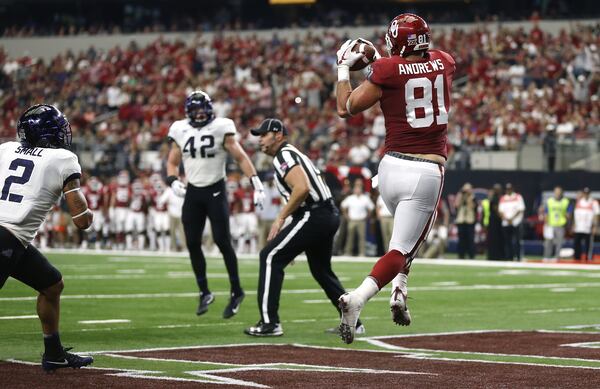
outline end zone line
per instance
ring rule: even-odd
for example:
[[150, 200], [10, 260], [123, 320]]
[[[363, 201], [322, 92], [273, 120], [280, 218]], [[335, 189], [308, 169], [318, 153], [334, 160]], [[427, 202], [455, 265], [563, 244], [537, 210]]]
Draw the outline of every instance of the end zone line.
[[[439, 359], [436, 357], [425, 356], [434, 353], [460, 354], [477, 356], [479, 355], [523, 358], [538, 359], [562, 361], [585, 362], [600, 363], [600, 360], [568, 357], [544, 356], [537, 355], [517, 354], [494, 353], [484, 352], [463, 351], [451, 350], [425, 349], [417, 348], [407, 348], [400, 346], [391, 345], [381, 341], [368, 338], [358, 338], [359, 340], [364, 341], [375, 346], [397, 351], [406, 354], [399, 357], [423, 359]], [[514, 363], [521, 364], [520, 362], [504, 361], [501, 363]], [[592, 367], [590, 368], [600, 370], [600, 366], [596, 367]], [[565, 366], [568, 367], [580, 367], [578, 366]], [[411, 356], [411, 354], [417, 354], [417, 356]], [[492, 363], [497, 363], [494, 361], [488, 361]], [[550, 364], [547, 366], [556, 366]], [[387, 338], [394, 338], [393, 336]]]
[[[457, 259], [450, 259], [438, 258], [434, 259], [414, 258], [417, 264], [463, 266], [476, 267], [517, 268], [563, 269], [596, 270], [600, 270], [600, 265], [592, 264], [574, 264], [517, 262]], [[88, 251], [77, 249], [48, 249], [43, 252], [54, 254], [87, 255], [92, 255], [96, 256], [100, 255], [127, 256], [139, 256], [173, 258], [189, 258], [188, 252], [167, 252], [145, 251], [103, 250]], [[364, 257], [334, 256], [332, 260], [336, 262], [365, 263], [373, 263], [380, 257]], [[247, 259], [256, 260], [259, 254], [238, 254], [239, 259]], [[306, 261], [306, 257], [303, 255], [296, 257], [296, 261]], [[209, 255], [208, 258], [214, 258]]]

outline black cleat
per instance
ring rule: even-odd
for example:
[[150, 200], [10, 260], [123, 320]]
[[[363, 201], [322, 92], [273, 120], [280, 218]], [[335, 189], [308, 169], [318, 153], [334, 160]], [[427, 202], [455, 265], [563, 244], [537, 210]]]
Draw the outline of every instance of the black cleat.
[[207, 293], [209, 294], [204, 294], [200, 295], [200, 300], [196, 313], [198, 316], [203, 314], [207, 312], [208, 310], [208, 305], [209, 305], [214, 302], [215, 298], [213, 294], [211, 293]]
[[244, 292], [240, 293], [242, 294], [236, 295], [232, 293], [228, 304], [223, 312], [223, 318], [228, 319], [232, 317], [239, 312], [239, 308], [245, 296]]
[[262, 337], [270, 337], [279, 336], [283, 335], [283, 331], [281, 325], [278, 323], [263, 323], [261, 319], [256, 325], [245, 329], [244, 332], [248, 335]]
[[42, 358], [42, 368], [47, 372], [52, 372], [58, 369], [63, 368], [69, 368], [69, 367], [74, 369], [83, 367], [92, 364], [94, 360], [92, 356], [81, 356], [68, 352], [73, 348], [63, 348], [63, 355], [59, 358], [49, 358], [44, 354]]

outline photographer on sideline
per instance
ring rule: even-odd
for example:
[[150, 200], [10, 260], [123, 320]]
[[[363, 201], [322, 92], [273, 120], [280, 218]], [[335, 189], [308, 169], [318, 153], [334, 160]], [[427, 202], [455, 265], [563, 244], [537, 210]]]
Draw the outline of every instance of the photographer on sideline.
[[465, 258], [474, 259], [475, 255], [475, 225], [477, 214], [477, 203], [473, 191], [472, 185], [467, 182], [463, 186], [460, 192], [456, 195], [455, 206], [457, 210], [455, 222], [458, 230], [458, 258]]

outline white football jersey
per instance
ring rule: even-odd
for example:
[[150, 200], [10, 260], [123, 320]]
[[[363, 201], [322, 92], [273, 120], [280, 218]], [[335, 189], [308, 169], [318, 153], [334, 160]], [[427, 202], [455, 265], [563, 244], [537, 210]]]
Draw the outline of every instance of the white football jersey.
[[61, 196], [65, 180], [75, 174], [81, 175], [81, 169], [76, 155], [65, 149], [41, 148], [26, 148], [17, 142], [8, 142], [0, 145], [0, 225], [9, 230], [26, 246], [31, 242], [47, 214]]
[[182, 155], [185, 173], [188, 182], [197, 187], [205, 187], [213, 184], [226, 176], [226, 170], [227, 152], [224, 148], [224, 140], [226, 135], [230, 134], [236, 135], [236, 128], [234, 123], [231, 119], [225, 118], [215, 118], [212, 122], [201, 128], [195, 128], [191, 126], [188, 119], [180, 120], [173, 123], [169, 130], [168, 136], [174, 140], [182, 151]]

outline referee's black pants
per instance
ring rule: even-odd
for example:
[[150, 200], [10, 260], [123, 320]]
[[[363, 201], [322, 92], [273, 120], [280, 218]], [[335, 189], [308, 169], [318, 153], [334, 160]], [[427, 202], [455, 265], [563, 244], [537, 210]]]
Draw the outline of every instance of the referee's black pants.
[[241, 289], [238, 270], [237, 257], [232, 245], [229, 222], [229, 208], [227, 200], [227, 193], [224, 180], [220, 180], [214, 184], [204, 187], [198, 187], [188, 184], [182, 211], [182, 220], [188, 249], [197, 284], [203, 294], [209, 293], [206, 271], [206, 260], [202, 248], [202, 238], [207, 216], [211, 223], [213, 239], [223, 256], [231, 285], [231, 292], [237, 295], [241, 293]]
[[266, 323], [279, 323], [278, 308], [284, 276], [284, 268], [298, 255], [305, 251], [312, 275], [322, 288], [333, 305], [337, 308], [337, 300], [345, 291], [331, 267], [331, 259], [334, 236], [340, 224], [339, 212], [335, 206], [327, 204], [312, 208], [302, 208], [294, 213], [292, 222], [278, 233], [260, 252], [260, 264], [258, 294], [258, 303], [262, 321]]

